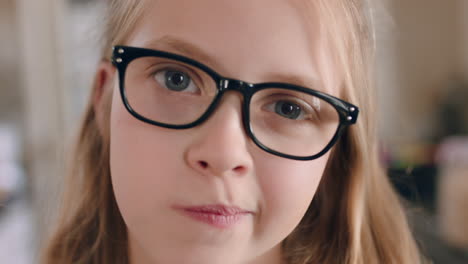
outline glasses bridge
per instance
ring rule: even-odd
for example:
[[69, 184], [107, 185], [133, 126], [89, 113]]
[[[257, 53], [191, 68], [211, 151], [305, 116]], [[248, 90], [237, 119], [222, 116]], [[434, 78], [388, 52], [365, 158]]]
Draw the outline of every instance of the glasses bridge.
[[251, 89], [253, 86], [253, 84], [239, 80], [233, 79], [221, 79], [220, 82], [220, 90], [221, 92], [227, 90], [239, 91], [239, 92], [243, 93], [246, 91], [244, 90]]

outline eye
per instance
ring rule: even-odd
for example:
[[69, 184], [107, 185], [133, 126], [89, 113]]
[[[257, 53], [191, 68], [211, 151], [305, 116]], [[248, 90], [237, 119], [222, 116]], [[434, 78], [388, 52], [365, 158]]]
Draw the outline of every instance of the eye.
[[273, 112], [285, 118], [291, 119], [294, 120], [302, 120], [307, 119], [307, 111], [303, 108], [308, 108], [289, 100], [279, 100], [265, 106], [264, 110], [265, 109], [268, 111]]
[[305, 114], [304, 111], [301, 106], [293, 102], [284, 100], [280, 100], [282, 101], [277, 101], [267, 106], [266, 109], [276, 113], [281, 116], [292, 120], [303, 119], [305, 118]]
[[197, 93], [199, 90], [188, 73], [178, 70], [162, 70], [153, 75], [158, 84], [172, 91], [179, 92], [184, 92]]

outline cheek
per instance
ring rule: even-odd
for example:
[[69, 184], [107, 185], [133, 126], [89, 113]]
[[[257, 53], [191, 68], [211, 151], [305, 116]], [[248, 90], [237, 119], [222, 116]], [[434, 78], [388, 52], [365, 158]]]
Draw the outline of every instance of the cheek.
[[169, 195], [164, 192], [176, 188], [177, 180], [172, 169], [178, 167], [176, 156], [178, 146], [177, 141], [170, 138], [159, 128], [145, 124], [131, 116], [123, 106], [119, 98], [114, 96], [111, 118], [110, 162], [111, 176], [115, 196], [120, 210], [127, 224], [133, 225], [144, 224], [145, 219], [155, 219], [150, 216]]
[[278, 159], [270, 162], [266, 161], [258, 162], [262, 166], [257, 166], [258, 174], [264, 200], [263, 203], [262, 214], [265, 228], [274, 227], [269, 229], [278, 232], [282, 232], [281, 236], [285, 237], [295, 228], [302, 218], [314, 196], [323, 174], [326, 163], [328, 159], [328, 154], [319, 159], [311, 161], [295, 161], [283, 159]]

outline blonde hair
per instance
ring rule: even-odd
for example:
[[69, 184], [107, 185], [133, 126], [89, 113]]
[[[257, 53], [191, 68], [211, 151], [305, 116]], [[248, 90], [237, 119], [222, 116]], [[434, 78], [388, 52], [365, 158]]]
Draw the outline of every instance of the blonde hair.
[[[365, 0], [322, 0], [318, 1], [301, 1], [315, 6], [321, 18], [323, 32], [328, 36], [337, 64], [343, 74], [343, 98], [359, 105], [362, 110], [359, 122], [346, 131], [332, 152], [320, 186], [305, 216], [295, 230], [286, 239], [283, 244], [285, 256], [290, 264], [324, 263], [329, 264], [340, 263], [351, 264], [374, 263], [421, 263], [422, 259], [411, 233], [401, 204], [379, 163], [373, 101], [371, 70], [372, 66], [374, 42]], [[92, 263], [129, 263], [126, 227], [116, 203], [112, 188], [109, 164], [109, 127], [98, 127], [92, 101], [88, 105], [77, 143], [68, 184], [69, 188], [62, 212], [62, 219], [44, 251], [42, 262], [47, 264]], [[109, 58], [112, 46], [124, 43], [142, 13], [144, 0], [111, 0], [108, 7], [103, 52], [105, 58]], [[106, 96], [107, 109], [110, 109], [110, 94]]]

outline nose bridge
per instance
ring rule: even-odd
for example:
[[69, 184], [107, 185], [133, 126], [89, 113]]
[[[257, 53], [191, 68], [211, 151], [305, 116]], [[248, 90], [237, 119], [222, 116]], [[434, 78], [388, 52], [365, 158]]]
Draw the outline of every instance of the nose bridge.
[[[188, 160], [192, 167], [204, 174], [226, 175], [233, 172], [238, 175], [246, 173], [252, 165], [248, 148], [248, 144], [249, 138], [244, 127], [243, 116], [241, 102], [243, 100], [238, 100], [239, 96], [234, 93], [224, 93], [220, 102], [212, 115], [198, 130], [197, 138], [189, 148], [187, 155]], [[228, 84], [227, 86], [232, 88], [227, 90], [237, 90]]]
[[[254, 85], [250, 83], [240, 80], [228, 78], [222, 78], [220, 82], [219, 88], [222, 95], [221, 101], [224, 101], [228, 91], [232, 91], [240, 93], [241, 97], [240, 104], [241, 115], [244, 132], [248, 135], [248, 116], [247, 118], [248, 112], [248, 103], [250, 94], [250, 90], [252, 89]], [[219, 104], [217, 107], [221, 107]]]
[[[239, 129], [244, 130], [243, 123], [244, 125], [244, 114], [243, 107], [245, 100], [244, 94], [240, 89], [236, 88], [234, 89], [227, 89], [224, 91], [216, 110], [214, 112], [211, 117], [213, 123], [208, 126], [214, 126], [218, 127], [217, 129], [221, 129], [222, 133], [229, 133], [233, 130]], [[239, 94], [234, 92], [241, 92]], [[207, 121], [210, 122], [210, 120]]]

